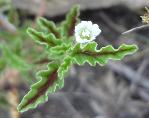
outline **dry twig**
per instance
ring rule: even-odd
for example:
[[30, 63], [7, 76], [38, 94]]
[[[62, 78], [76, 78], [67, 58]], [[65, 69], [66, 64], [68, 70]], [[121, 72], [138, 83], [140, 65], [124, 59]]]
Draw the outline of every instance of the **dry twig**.
[[132, 69], [125, 65], [120, 63], [110, 62], [108, 65], [108, 67], [114, 71], [115, 71], [126, 76], [132, 83], [136, 83], [136, 79], [137, 80], [143, 80], [139, 83], [136, 84], [138, 84], [144, 87], [145, 88], [149, 89], [149, 79], [146, 77], [138, 73]]
[[149, 28], [149, 24], [145, 25], [144, 25], [136, 27], [122, 33], [122, 35], [128, 34], [133, 32], [137, 32], [136, 31], [144, 29]]

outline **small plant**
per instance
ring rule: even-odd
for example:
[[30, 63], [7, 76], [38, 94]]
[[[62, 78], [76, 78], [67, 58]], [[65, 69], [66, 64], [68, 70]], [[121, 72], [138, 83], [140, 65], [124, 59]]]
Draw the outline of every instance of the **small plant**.
[[96, 49], [98, 44], [92, 40], [95, 40], [97, 35], [99, 35], [101, 31], [98, 26], [97, 24], [92, 24], [92, 22], [90, 21], [80, 21], [78, 17], [79, 17], [79, 8], [78, 6], [74, 6], [68, 15], [67, 14], [66, 20], [57, 26], [51, 21], [49, 21], [43, 18], [39, 18], [38, 21], [39, 26], [41, 27], [41, 31], [38, 31], [32, 28], [28, 28], [27, 33], [39, 44], [43, 45], [44, 49], [44, 54], [46, 51], [47, 56], [48, 57], [40, 61], [47, 65], [47, 70], [42, 70], [38, 72], [37, 71], [37, 76], [40, 80], [36, 83], [32, 85], [30, 91], [26, 94], [21, 102], [18, 107], [19, 112], [23, 112], [33, 108], [36, 108], [38, 104], [45, 103], [48, 99], [48, 94], [51, 93], [55, 92], [60, 89], [63, 88], [64, 84], [64, 78], [66, 74], [73, 63], [74, 64], [82, 65], [86, 62], [90, 64], [92, 66], [96, 66], [94, 65], [98, 64], [102, 66], [106, 64], [107, 64], [108, 60], [111, 59], [116, 60], [120, 60], [125, 56], [132, 53], [136, 52], [138, 46], [134, 45], [129, 45], [123, 44], [117, 49], [115, 49], [112, 45], [108, 45], [100, 49]]
[[142, 17], [141, 15], [142, 21], [143, 23], [148, 24], [149, 24], [149, 8], [145, 7], [146, 11], [146, 12]]
[[142, 20], [142, 24], [143, 23], [145, 24], [137, 27], [135, 27], [122, 33], [123, 35], [126, 34], [131, 33], [135, 31], [141, 30], [145, 28], [148, 28], [149, 26], [149, 8], [145, 7], [146, 13], [142, 16], [140, 16]]

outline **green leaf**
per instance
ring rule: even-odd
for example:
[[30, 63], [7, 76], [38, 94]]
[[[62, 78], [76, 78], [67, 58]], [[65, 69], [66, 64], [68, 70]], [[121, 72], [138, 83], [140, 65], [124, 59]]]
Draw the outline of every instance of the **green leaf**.
[[67, 56], [63, 61], [63, 62], [60, 66], [57, 64], [53, 62], [49, 63], [48, 66], [48, 70], [44, 70], [39, 72], [37, 75], [40, 80], [36, 83], [32, 85], [30, 91], [26, 94], [21, 102], [18, 107], [18, 110], [21, 112], [28, 111], [26, 110], [32, 109], [37, 107], [37, 105], [46, 102], [48, 99], [48, 94], [51, 93], [55, 92], [56, 90], [61, 89], [64, 85], [64, 77], [69, 68], [72, 63], [72, 58], [71, 58]]
[[33, 41], [34, 39], [37, 43], [46, 45], [47, 47], [51, 46], [49, 47], [53, 47], [61, 43], [61, 41], [57, 39], [56, 38], [52, 33], [50, 33], [47, 35], [46, 35], [41, 32], [36, 31], [35, 29], [29, 28], [28, 28], [27, 32], [33, 39]]
[[64, 61], [61, 65], [58, 70], [58, 75], [60, 78], [64, 78], [65, 75], [68, 71], [72, 63], [72, 58], [68, 56], [62, 61]]
[[40, 104], [46, 102], [48, 99], [48, 94], [51, 93], [55, 92], [58, 89], [62, 88], [64, 84], [64, 80], [62, 78], [58, 77], [58, 65], [56, 63], [52, 62], [53, 63], [48, 64], [48, 70], [44, 70], [39, 72], [37, 75], [39, 78], [40, 76], [40, 80], [36, 83], [32, 85], [30, 91], [26, 94], [21, 102], [18, 107], [18, 110], [21, 112], [27, 111], [29, 109], [36, 108], [38, 104]]
[[54, 23], [54, 22], [46, 20], [45, 18], [40, 17], [38, 20], [38, 24], [42, 27], [48, 30], [50, 32], [48, 33], [53, 33], [54, 34], [56, 38], [61, 38], [61, 34]]
[[52, 42], [56, 45], [55, 46], [57, 45], [61, 45], [63, 43], [62, 40], [56, 39], [54, 35], [52, 34], [48, 34], [46, 35], [45, 36], [46, 39], [49, 43]]
[[97, 44], [96, 42], [92, 42], [90, 43], [89, 43], [83, 46], [81, 44], [77, 44], [74, 48], [73, 50], [72, 57], [73, 57], [75, 62], [80, 65], [82, 65], [86, 62], [88, 62], [90, 65], [95, 66], [96, 64], [97, 63], [103, 66], [104, 65], [108, 62], [109, 59], [118, 60], [120, 60], [126, 56], [126, 55], [134, 53], [138, 49], [136, 45], [130, 45], [122, 44], [118, 49], [114, 49], [112, 45], [109, 45], [105, 47], [103, 47], [99, 50], [97, 50]]
[[20, 70], [27, 70], [31, 68], [31, 65], [29, 64], [23, 59], [11, 51], [8, 47], [4, 46], [1, 46], [3, 54], [4, 57], [3, 57], [5, 60], [7, 65], [12, 67], [15, 68], [16, 68]]
[[63, 23], [63, 27], [64, 33], [63, 31], [64, 35], [65, 36], [70, 37], [68, 36], [73, 36], [74, 32], [75, 26], [79, 20], [78, 18], [80, 13], [80, 7], [76, 5], [76, 6], [73, 7], [66, 17], [66, 21]]
[[68, 50], [72, 47], [70, 46], [72, 45], [68, 44], [63, 43], [63, 44], [50, 48], [49, 53], [49, 57], [53, 59], [59, 59], [62, 55], [62, 57], [66, 55]]

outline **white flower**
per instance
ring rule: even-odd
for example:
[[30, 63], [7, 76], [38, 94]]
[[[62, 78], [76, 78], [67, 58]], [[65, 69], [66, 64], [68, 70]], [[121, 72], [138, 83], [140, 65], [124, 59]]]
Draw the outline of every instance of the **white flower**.
[[75, 37], [77, 42], [80, 43], [87, 43], [92, 41], [96, 39], [95, 38], [101, 33], [101, 31], [98, 26], [97, 24], [92, 24], [92, 22], [90, 21], [81, 21], [81, 23], [80, 23], [76, 26], [75, 27]]

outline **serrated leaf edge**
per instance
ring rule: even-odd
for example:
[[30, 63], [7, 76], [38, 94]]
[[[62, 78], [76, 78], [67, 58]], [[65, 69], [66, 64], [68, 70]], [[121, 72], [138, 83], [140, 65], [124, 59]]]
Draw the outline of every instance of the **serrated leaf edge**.
[[92, 63], [90, 63], [92, 62], [88, 60], [84, 60], [81, 64], [76, 58], [73, 58], [73, 59], [77, 64], [82, 65], [87, 62], [88, 63], [92, 66], [95, 66], [97, 62], [100, 66], [104, 66], [104, 65], [109, 62], [107, 61], [111, 59], [116, 60], [120, 60], [126, 56], [127, 55], [132, 54], [138, 50], [138, 47], [135, 45], [130, 45], [122, 44], [119, 48], [115, 49], [112, 45], [110, 45], [103, 47], [99, 50], [97, 50], [97, 43], [95, 42], [91, 42], [91, 43], [83, 45], [81, 44], [77, 44], [74, 48], [75, 51], [77, 48], [80, 48], [80, 50], [84, 51], [87, 47], [88, 46], [92, 45], [93, 47], [94, 45], [94, 49], [92, 46], [91, 49], [92, 47], [94, 52], [95, 51], [97, 53], [103, 52], [101, 51], [104, 50], [107, 48], [111, 48], [113, 52], [117, 52], [118, 51], [124, 47], [128, 46], [131, 47], [132, 46], [133, 47], [132, 51], [128, 52], [130, 53], [124, 54], [119, 58], [114, 58], [110, 57], [112, 58], [106, 58], [108, 59], [104, 60], [103, 64], [102, 64], [99, 62], [97, 60]]

